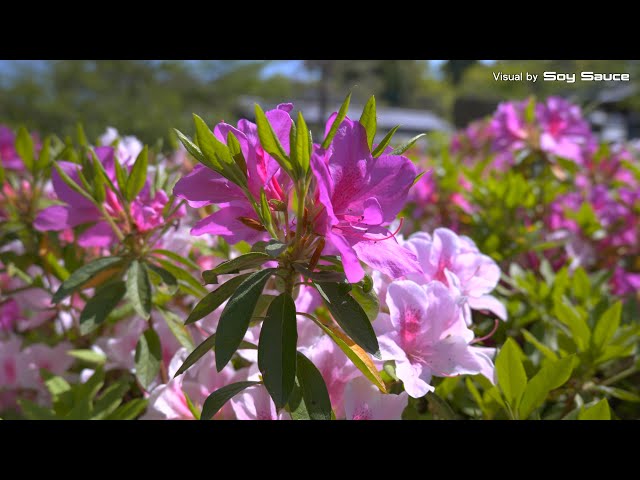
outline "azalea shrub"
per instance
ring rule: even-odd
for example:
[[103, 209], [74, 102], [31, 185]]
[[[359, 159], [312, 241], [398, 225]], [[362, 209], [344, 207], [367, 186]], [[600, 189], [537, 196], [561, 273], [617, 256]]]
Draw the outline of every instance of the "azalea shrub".
[[168, 152], [157, 145], [150, 148], [110, 127], [92, 143], [79, 125], [74, 139], [0, 126], [0, 417], [7, 419], [395, 420], [406, 419], [588, 419], [639, 418], [640, 165], [635, 145], [600, 144], [577, 106], [555, 97], [502, 103], [493, 115], [450, 137], [422, 134], [404, 143], [394, 142], [395, 130], [377, 133], [375, 97], [371, 97], [357, 120], [349, 116], [349, 95], [340, 109], [328, 118], [321, 139], [314, 139], [302, 113], [286, 102], [266, 112], [256, 104], [255, 119], [212, 125], [195, 114], [193, 132], [176, 132], [181, 147]]

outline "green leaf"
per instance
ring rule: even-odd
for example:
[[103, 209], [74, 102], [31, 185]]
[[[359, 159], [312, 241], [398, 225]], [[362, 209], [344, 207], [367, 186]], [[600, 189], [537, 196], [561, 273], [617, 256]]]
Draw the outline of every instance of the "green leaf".
[[298, 379], [296, 375], [293, 391], [292, 391], [286, 408], [289, 412], [291, 416], [292, 420], [309, 420], [311, 419], [307, 410], [304, 402], [302, 389]]
[[196, 140], [205, 160], [209, 163], [201, 162], [237, 185], [246, 189], [247, 185], [247, 179], [234, 160], [228, 147], [217, 139], [211, 130], [204, 121], [198, 115], [194, 114], [194, 121], [196, 128]]
[[302, 391], [302, 395], [306, 410], [311, 420], [330, 420], [332, 411], [328, 390], [321, 374], [312, 362], [301, 353], [297, 352], [297, 378]]
[[52, 298], [52, 303], [58, 303], [62, 300], [76, 291], [98, 286], [111, 278], [121, 271], [124, 261], [121, 257], [116, 256], [112, 257], [106, 257], [95, 260], [77, 269], [63, 282], [55, 293]]
[[242, 152], [241, 146], [237, 138], [232, 131], [229, 131], [227, 135], [227, 147], [228, 147], [232, 157], [237, 165], [246, 178], [247, 174], [247, 168], [246, 161]]
[[554, 312], [560, 322], [566, 325], [569, 329], [572, 335], [572, 339], [579, 351], [584, 351], [589, 344], [591, 336], [591, 332], [586, 321], [574, 307], [567, 304], [563, 301], [558, 299], [558, 301], [554, 302]]
[[276, 270], [271, 268], [255, 272], [242, 282], [230, 298], [221, 314], [216, 333], [215, 346], [216, 366], [218, 373], [224, 368], [238, 348], [247, 330], [253, 313], [267, 281]]
[[527, 385], [527, 377], [521, 359], [521, 352], [517, 344], [512, 338], [508, 338], [497, 356], [496, 365], [498, 385], [508, 403], [513, 411], [517, 411], [518, 406]]
[[126, 291], [125, 283], [121, 281], [117, 281], [108, 284], [97, 290], [94, 296], [87, 301], [79, 319], [80, 325], [80, 334], [85, 335], [91, 332], [101, 325], [108, 316], [122, 299]]
[[297, 169], [299, 173], [298, 177], [301, 178], [305, 176], [309, 169], [310, 162], [310, 158], [312, 151], [312, 146], [310, 132], [301, 112], [298, 112], [297, 122], [296, 127], [295, 144], [291, 143], [291, 159], [293, 166]]
[[263, 149], [273, 157], [287, 173], [291, 174], [293, 173], [291, 161], [275, 133], [264, 112], [260, 106], [256, 103], [255, 108], [255, 112], [258, 135]]
[[350, 92], [345, 99], [339, 110], [337, 115], [332, 125], [321, 146], [323, 149], [327, 149], [330, 145], [339, 127], [345, 118], [347, 114], [350, 102], [351, 96]]
[[149, 319], [151, 311], [151, 288], [147, 270], [145, 266], [137, 260], [133, 260], [130, 265], [128, 270], [126, 283], [127, 295], [138, 315], [145, 319]]
[[284, 252], [287, 248], [287, 244], [278, 241], [272, 240], [266, 245], [264, 249], [267, 254], [273, 258], [278, 258], [282, 252]]
[[344, 292], [342, 288], [343, 284], [333, 283], [324, 283], [318, 282], [314, 284], [335, 320], [350, 338], [367, 352], [373, 354], [376, 358], [380, 358], [379, 346], [375, 333], [366, 313], [360, 305], [348, 292]]
[[35, 403], [23, 398], [18, 399], [18, 403], [22, 411], [27, 419], [34, 420], [56, 420], [58, 419], [55, 414], [51, 409], [43, 407]]
[[77, 123], [76, 128], [78, 143], [83, 146], [88, 146], [89, 144], [85, 133], [83, 127], [81, 123]]
[[272, 301], [267, 311], [266, 317], [262, 324], [258, 347], [258, 365], [263, 377], [263, 382], [278, 409], [285, 406], [293, 388], [296, 374], [296, 356], [297, 338], [296, 307], [293, 298], [287, 293], [282, 293]]
[[67, 354], [75, 358], [87, 363], [99, 365], [103, 365], [106, 361], [106, 356], [93, 350], [85, 349], [67, 350]]
[[34, 149], [32, 137], [24, 127], [20, 127], [18, 130], [15, 142], [15, 148], [16, 152], [22, 159], [25, 166], [29, 171], [33, 171], [34, 167]]
[[335, 271], [327, 271], [313, 272], [309, 270], [303, 266], [297, 263], [293, 263], [292, 265], [295, 270], [306, 278], [313, 280], [317, 282], [336, 282], [341, 283], [346, 281], [346, 277], [344, 273]]
[[160, 249], [155, 249], [150, 253], [160, 254], [169, 258], [188, 267], [194, 271], [200, 271], [200, 267], [194, 262], [187, 257], [178, 255], [177, 253], [168, 250]]
[[341, 332], [317, 320], [316, 323], [324, 332], [328, 334], [331, 338], [352, 362], [363, 374], [367, 378], [383, 393], [387, 393], [386, 387], [377, 368], [367, 353], [351, 339]]
[[172, 296], [177, 292], [178, 288], [178, 282], [175, 276], [165, 269], [150, 263], [147, 263], [146, 266], [152, 274], [154, 274], [159, 280], [159, 290], [163, 293]]
[[184, 324], [187, 325], [193, 323], [205, 317], [214, 311], [235, 292], [238, 287], [250, 274], [246, 274], [238, 275], [232, 278], [220, 286], [215, 290], [207, 294], [203, 299], [198, 302], [189, 315]]
[[[94, 198], [82, 187], [65, 172], [58, 164], [54, 162], [53, 165], [54, 168], [65, 184], [68, 186], [74, 191], [82, 196], [94, 204]], [[80, 176], [81, 172], [78, 172]]]
[[148, 170], [148, 148], [146, 144], [139, 154], [133, 166], [127, 181], [125, 196], [128, 201], [134, 200], [143, 188], [145, 184]]
[[202, 152], [199, 147], [180, 131], [176, 129], [174, 129], [177, 136], [180, 141], [191, 156], [212, 170], [217, 171], [217, 169], [207, 160], [205, 158]]
[[530, 343], [537, 349], [547, 358], [553, 361], [557, 361], [558, 357], [555, 352], [541, 342], [532, 334], [526, 330], [521, 330], [521, 334], [522, 333], [526, 341]]
[[365, 128], [367, 136], [367, 141], [370, 151], [376, 134], [377, 127], [376, 108], [376, 104], [375, 97], [372, 95], [367, 102], [364, 108], [360, 118], [359, 123]]
[[128, 174], [125, 168], [117, 161], [114, 162], [115, 168], [116, 180], [118, 187], [117, 191], [119, 191], [123, 197], [126, 195], [127, 186], [128, 178]]
[[252, 386], [260, 384], [260, 382], [252, 381], [244, 381], [227, 385], [215, 391], [207, 397], [203, 405], [202, 413], [199, 420], [208, 420], [215, 416], [222, 407], [233, 397], [245, 389]]
[[588, 299], [591, 292], [591, 287], [589, 278], [586, 272], [582, 267], [578, 267], [575, 271], [573, 275], [573, 291], [577, 299], [584, 301]]
[[273, 258], [266, 253], [256, 252], [251, 252], [246, 254], [224, 262], [220, 264], [212, 270], [207, 270], [202, 272], [202, 276], [207, 284], [217, 283], [217, 275], [236, 273], [242, 270], [252, 269], [257, 267], [268, 261], [273, 260]]
[[609, 405], [607, 399], [603, 399], [594, 405], [588, 408], [582, 407], [578, 415], [578, 420], [611, 420], [611, 415]]
[[273, 223], [272, 213], [267, 200], [266, 195], [264, 188], [261, 188], [260, 195], [260, 209], [259, 207], [260, 213], [261, 221], [267, 231], [270, 231]]
[[622, 301], [618, 301], [606, 310], [599, 319], [593, 332], [592, 343], [597, 352], [601, 351], [604, 346], [608, 344], [615, 334], [620, 324], [622, 311]]
[[38, 159], [35, 163], [35, 171], [40, 171], [47, 167], [51, 160], [51, 137], [47, 136], [43, 142], [42, 147], [40, 151]]
[[364, 310], [370, 322], [375, 321], [379, 313], [379, 309], [380, 305], [378, 296], [374, 289], [371, 289], [365, 294], [363, 287], [358, 284], [354, 284], [350, 293], [352, 296]]
[[613, 397], [627, 402], [640, 403], [640, 395], [619, 388], [600, 385], [592, 387], [596, 390], [600, 392]]
[[147, 406], [148, 400], [140, 398], [137, 398], [130, 401], [125, 404], [120, 406], [112, 413], [105, 418], [111, 420], [131, 420], [135, 419], [143, 413]]
[[412, 184], [413, 187], [424, 175], [425, 175], [426, 171], [422, 171], [416, 176]]
[[180, 318], [173, 312], [160, 308], [158, 308], [166, 323], [171, 332], [181, 345], [189, 352], [194, 349], [194, 344], [190, 334], [183, 324]]
[[[214, 334], [206, 339], [193, 350], [187, 357], [184, 362], [174, 375], [174, 378], [183, 373], [208, 352], [214, 348], [216, 335]], [[257, 349], [257, 346], [243, 340], [239, 345], [239, 349]]]
[[384, 152], [386, 148], [390, 143], [394, 135], [401, 125], [397, 125], [390, 130], [376, 147], [372, 154], [373, 158], [377, 158]]
[[391, 152], [391, 155], [400, 155], [402, 154], [409, 149], [421, 138], [427, 136], [425, 135], [427, 134], [423, 133], [412, 138], [408, 141], [395, 149]]
[[143, 387], [147, 389], [156, 377], [160, 369], [162, 360], [162, 350], [160, 340], [156, 332], [152, 329], [147, 329], [141, 336], [137, 344], [135, 354], [135, 360], [136, 376]]
[[122, 402], [124, 396], [130, 387], [129, 382], [126, 378], [123, 378], [106, 388], [99, 398], [95, 401], [94, 406], [92, 419], [103, 419], [115, 411]]
[[525, 419], [537, 408], [543, 404], [549, 392], [565, 384], [569, 379], [573, 370], [574, 360], [574, 356], [568, 356], [554, 362], [547, 362], [533, 378], [527, 383], [519, 409], [521, 419]]
[[157, 258], [153, 259], [173, 275], [179, 280], [181, 280], [191, 287], [195, 292], [199, 292], [197, 296], [206, 294], [207, 290], [201, 285], [199, 281], [194, 278], [186, 269], [180, 268], [168, 261], [163, 259]]

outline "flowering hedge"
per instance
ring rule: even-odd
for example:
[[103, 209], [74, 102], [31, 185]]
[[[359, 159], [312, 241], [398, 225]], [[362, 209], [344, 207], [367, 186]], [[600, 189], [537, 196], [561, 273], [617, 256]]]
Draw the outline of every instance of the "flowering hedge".
[[576, 106], [557, 98], [502, 103], [491, 118], [473, 124], [450, 140], [431, 135], [421, 150], [418, 137], [400, 146], [393, 141], [394, 129], [377, 142], [375, 98], [370, 99], [358, 120], [348, 117], [349, 98], [328, 120], [321, 141], [314, 141], [301, 112], [292, 118], [292, 103], [265, 112], [256, 104], [255, 120], [211, 126], [195, 114], [193, 137], [177, 132], [182, 148], [168, 154], [110, 129], [92, 145], [79, 127], [77, 139], [46, 136], [0, 127], [0, 417], [38, 419], [503, 419], [600, 419], [637, 417], [640, 262], [640, 166], [634, 146], [599, 144]]

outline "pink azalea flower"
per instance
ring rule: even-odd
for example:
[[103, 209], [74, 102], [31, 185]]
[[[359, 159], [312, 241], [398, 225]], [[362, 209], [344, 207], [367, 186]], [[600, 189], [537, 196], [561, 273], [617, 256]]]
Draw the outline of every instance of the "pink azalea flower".
[[321, 209], [314, 213], [316, 233], [325, 237], [327, 244], [324, 252], [340, 254], [347, 279], [352, 283], [360, 281], [365, 274], [359, 260], [395, 278], [411, 272], [419, 272], [420, 268], [413, 254], [400, 246], [392, 233], [383, 227], [392, 222], [403, 207], [417, 172], [413, 164], [407, 157], [387, 154], [373, 158], [367, 143], [366, 131], [360, 123], [346, 118], [338, 129], [330, 147], [326, 151], [316, 146], [311, 159], [311, 167], [316, 178], [316, 203]]
[[382, 394], [377, 387], [364, 377], [358, 377], [348, 383], [345, 389], [344, 399], [346, 418], [348, 420], [401, 420], [402, 413], [408, 404], [408, 396], [406, 392], [403, 392], [398, 395], [390, 394]]
[[111, 146], [116, 140], [118, 141], [116, 154], [123, 165], [132, 166], [143, 148], [143, 144], [134, 136], [127, 136], [121, 137], [117, 129], [108, 126], [105, 132], [99, 139], [102, 146]]
[[313, 363], [318, 369], [322, 375], [328, 390], [332, 406], [337, 418], [344, 418], [344, 393], [347, 383], [354, 378], [361, 375], [359, 371], [333, 341], [327, 335], [323, 335], [315, 344], [307, 348], [301, 348], [301, 350]]
[[507, 317], [507, 312], [503, 304], [489, 293], [496, 287], [500, 279], [500, 269], [494, 260], [480, 252], [473, 241], [469, 237], [459, 236], [454, 232], [445, 228], [439, 228], [434, 231], [433, 237], [426, 233], [420, 232], [412, 235], [404, 246], [415, 253], [422, 268], [423, 275], [412, 274], [408, 277], [419, 283], [423, 284], [434, 280], [442, 283], [457, 293], [459, 300], [463, 307], [463, 314], [466, 321], [471, 324], [471, 313], [470, 309], [487, 310], [492, 312], [504, 321]]
[[[175, 374], [188, 355], [186, 349], [182, 348], [175, 353], [171, 360], [168, 370], [168, 375], [170, 379], [168, 383], [159, 385], [153, 389], [149, 396], [147, 412], [140, 418], [152, 420], [193, 420], [194, 416], [187, 404], [186, 393], [196, 409], [200, 411], [204, 402], [210, 393], [230, 383], [241, 380], [229, 365], [218, 373], [215, 367], [215, 359], [212, 353], [208, 353], [193, 367], [183, 374], [174, 378]], [[214, 419], [233, 418], [233, 412], [228, 403]]]
[[255, 385], [245, 390], [231, 399], [230, 403], [238, 420], [286, 420], [290, 419], [288, 413], [284, 410], [278, 413], [276, 407], [271, 398], [266, 388], [262, 385]]
[[457, 303], [448, 289], [441, 282], [431, 282], [423, 287], [409, 280], [400, 280], [392, 283], [388, 288], [387, 299], [390, 315], [381, 314], [374, 324], [377, 333], [383, 360], [394, 360], [396, 364], [396, 375], [403, 381], [406, 392], [414, 398], [419, 398], [435, 388], [429, 384], [432, 376], [454, 376], [464, 374], [474, 375], [481, 373], [493, 382], [493, 364], [491, 358], [496, 350], [471, 346], [475, 334], [466, 326]]
[[[214, 204], [220, 207], [217, 211], [198, 222], [191, 231], [192, 235], [198, 236], [204, 234], [219, 235], [232, 244], [243, 240], [251, 243], [269, 238], [266, 232], [252, 228], [247, 225], [246, 219], [258, 221], [256, 214], [241, 188], [208, 168], [198, 164], [192, 172], [179, 180], [174, 187], [174, 193], [177, 197], [186, 199], [189, 205], [194, 208]], [[283, 200], [283, 191], [291, 184], [284, 175], [276, 175], [279, 170], [278, 162], [265, 152], [259, 142], [256, 124], [243, 119], [238, 122], [237, 128], [225, 123], [219, 123], [214, 129], [215, 136], [222, 142], [226, 144], [228, 133], [233, 133], [238, 140], [246, 163], [248, 187], [253, 196], [259, 200], [262, 187], [268, 199]], [[266, 112], [266, 116], [286, 152], [289, 152], [289, 132], [293, 123], [289, 114], [292, 104], [281, 104], [275, 109]]]

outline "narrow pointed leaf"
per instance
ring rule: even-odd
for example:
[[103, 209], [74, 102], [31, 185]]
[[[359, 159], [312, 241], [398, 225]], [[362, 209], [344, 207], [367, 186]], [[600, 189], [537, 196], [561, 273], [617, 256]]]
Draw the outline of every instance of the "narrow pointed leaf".
[[242, 270], [253, 269], [272, 259], [273, 258], [265, 253], [257, 252], [251, 252], [246, 254], [224, 262], [220, 264], [213, 269], [204, 271], [202, 275], [206, 283], [217, 283], [217, 276], [225, 274], [237, 273]]
[[598, 320], [593, 333], [592, 341], [595, 348], [601, 350], [614, 336], [620, 324], [622, 311], [622, 301], [618, 301], [605, 311]]
[[207, 294], [193, 309], [186, 320], [185, 325], [193, 323], [203, 318], [213, 312], [233, 294], [237, 288], [250, 274], [237, 275], [218, 287], [217, 289]]
[[327, 149], [330, 145], [340, 125], [345, 118], [347, 114], [350, 102], [351, 96], [350, 92], [345, 99], [339, 110], [337, 115], [332, 125], [321, 146], [323, 149]]
[[294, 299], [287, 293], [282, 293], [272, 301], [267, 311], [266, 317], [262, 324], [258, 347], [258, 365], [263, 377], [263, 382], [278, 409], [286, 405], [294, 385], [296, 369], [297, 326], [296, 321], [296, 309]]
[[376, 133], [377, 127], [376, 108], [376, 104], [375, 97], [371, 96], [367, 102], [360, 117], [359, 121], [361, 125], [365, 128], [367, 135], [367, 142], [370, 150], [371, 150], [374, 138]]
[[123, 258], [117, 256], [100, 258], [81, 267], [76, 270], [63, 282], [55, 293], [52, 298], [52, 303], [58, 303], [65, 298], [74, 292], [80, 290], [97, 286], [121, 271], [121, 267], [125, 264]]
[[324, 332], [328, 334], [332, 339], [351, 361], [382, 393], [387, 393], [386, 387], [382, 379], [378, 370], [372, 360], [366, 352], [351, 339], [341, 332], [317, 320], [316, 324], [320, 326]]
[[379, 157], [384, 152], [386, 148], [390, 143], [394, 135], [401, 125], [397, 125], [390, 130], [376, 147], [371, 155], [375, 158]]
[[125, 283], [121, 281], [117, 281], [109, 284], [98, 290], [93, 297], [87, 301], [79, 319], [81, 335], [85, 335], [96, 329], [100, 325], [101, 325], [108, 316], [122, 299], [126, 291]]
[[309, 130], [301, 112], [298, 113], [296, 128], [297, 134], [295, 140], [295, 158], [297, 163], [297, 167], [299, 170], [302, 178], [306, 174], [309, 168], [311, 147], [310, 143]]
[[148, 149], [146, 145], [139, 154], [128, 177], [125, 195], [128, 201], [134, 200], [143, 188], [145, 184], [148, 170]]
[[513, 339], [508, 338], [498, 354], [496, 361], [496, 365], [498, 385], [505, 398], [513, 410], [517, 409], [527, 384], [527, 377], [521, 359], [521, 354], [519, 348]]
[[391, 155], [400, 155], [407, 151], [409, 149], [421, 138], [427, 136], [425, 135], [427, 134], [423, 133], [414, 137], [405, 143], [395, 149], [391, 152]]
[[138, 315], [145, 319], [149, 319], [151, 310], [151, 288], [147, 270], [145, 266], [137, 260], [133, 260], [128, 270], [126, 286], [127, 286], [127, 295]]
[[32, 171], [34, 166], [34, 147], [32, 138], [28, 131], [24, 127], [20, 127], [17, 133], [15, 143], [15, 150], [22, 159], [27, 170]]
[[135, 358], [136, 376], [143, 387], [148, 388], [158, 374], [162, 360], [162, 350], [160, 340], [156, 332], [151, 329], [147, 329], [141, 336], [137, 344], [135, 354]]
[[301, 353], [297, 352], [297, 376], [302, 392], [302, 396], [308, 416], [312, 420], [330, 420], [332, 411], [329, 395], [325, 382], [321, 374], [313, 363]]
[[292, 164], [284, 148], [280, 142], [261, 107], [256, 103], [255, 110], [256, 122], [260, 143], [266, 152], [274, 158], [287, 173], [292, 173]]
[[208, 420], [215, 416], [222, 407], [233, 397], [247, 388], [256, 385], [260, 384], [260, 382], [252, 381], [245, 381], [243, 382], [239, 382], [227, 385], [217, 390], [211, 394], [207, 398], [204, 403], [200, 420]]
[[336, 283], [323, 283], [319, 282], [314, 284], [319, 292], [332, 315], [338, 324], [352, 340], [367, 352], [373, 354], [376, 358], [380, 358], [379, 346], [375, 333], [366, 313], [360, 305], [348, 292], [344, 292], [340, 284]]
[[221, 315], [216, 333], [215, 345], [216, 367], [218, 372], [224, 368], [239, 347], [248, 328], [251, 318], [267, 281], [277, 269], [265, 269], [252, 274], [238, 287], [227, 303]]

